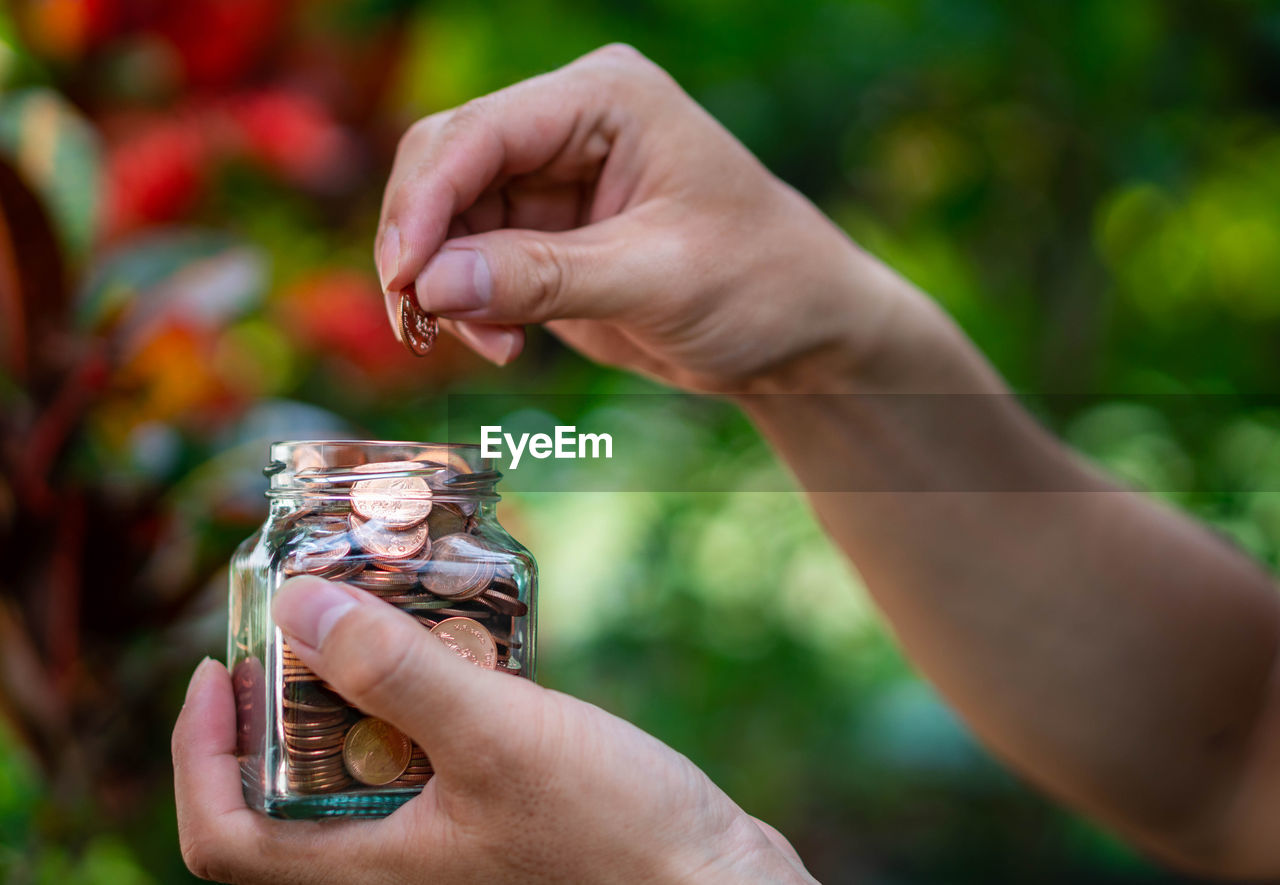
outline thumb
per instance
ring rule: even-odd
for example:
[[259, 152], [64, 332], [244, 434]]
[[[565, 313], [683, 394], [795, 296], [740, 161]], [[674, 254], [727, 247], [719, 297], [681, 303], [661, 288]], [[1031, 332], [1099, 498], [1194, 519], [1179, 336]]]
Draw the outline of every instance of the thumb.
[[446, 760], [455, 748], [473, 747], [478, 730], [501, 730], [501, 720], [512, 708], [512, 693], [522, 690], [521, 680], [479, 668], [456, 656], [408, 614], [359, 589], [309, 576], [287, 580], [280, 586], [273, 604], [273, 616], [297, 655], [351, 704], [366, 713], [388, 721], [417, 741], [435, 762]]
[[503, 229], [449, 240], [430, 260], [414, 282], [418, 299], [424, 311], [455, 319], [488, 324], [524, 324], [578, 318], [609, 320], [634, 318], [637, 311], [653, 307], [655, 293], [670, 291], [681, 278], [686, 250], [682, 240], [626, 214], [572, 230], [559, 232]]

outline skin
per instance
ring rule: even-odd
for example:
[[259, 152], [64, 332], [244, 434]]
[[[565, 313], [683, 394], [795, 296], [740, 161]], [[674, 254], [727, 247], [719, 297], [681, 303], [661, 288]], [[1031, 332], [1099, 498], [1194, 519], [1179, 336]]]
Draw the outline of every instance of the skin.
[[185, 860], [197, 876], [233, 883], [600, 882], [812, 882], [789, 844], [775, 831], [746, 814], [688, 760], [635, 727], [587, 703], [509, 675], [478, 668], [456, 656], [408, 615], [363, 591], [312, 577], [285, 582], [273, 603], [273, 614], [297, 655], [362, 711], [394, 723], [423, 747], [437, 772], [420, 795], [385, 819], [308, 822], [270, 819], [246, 807], [235, 752], [234, 698], [226, 668], [207, 660], [196, 671], [173, 737], [179, 832]]
[[[1280, 875], [1280, 706], [1275, 675], [1280, 613], [1271, 580], [1256, 565], [1183, 516], [1109, 483], [1049, 437], [1024, 413], [989, 366], [931, 301], [860, 249], [804, 199], [771, 175], [653, 64], [628, 47], [606, 47], [557, 71], [417, 123], [403, 139], [386, 193], [374, 254], [389, 304], [412, 282], [421, 305], [479, 353], [501, 364], [520, 354], [525, 324], [541, 323], [587, 356], [689, 389], [733, 396], [791, 467], [829, 533], [856, 565], [907, 652], [992, 750], [1034, 783], [1170, 862], [1209, 875], [1251, 878]], [[557, 782], [590, 784], [592, 795], [612, 797], [579, 821], [572, 847], [532, 859], [522, 872], [558, 877], [558, 864], [598, 864], [569, 878], [624, 878], [637, 863], [618, 833], [672, 850], [664, 875], [705, 880], [705, 869], [802, 872], [778, 836], [752, 824], [680, 758], [589, 707], [580, 727], [600, 766], [581, 782], [581, 757], [549, 766], [546, 745], [516, 746], [512, 767], [545, 772], [541, 787], [564, 800]], [[198, 872], [211, 872], [208, 857], [243, 859], [236, 881], [266, 881], [278, 848], [302, 841], [330, 869], [369, 845], [434, 853], [449, 842], [438, 813], [450, 784], [447, 758], [417, 810], [389, 817], [384, 828], [275, 823], [244, 812], [230, 747], [232, 710], [224, 672], [200, 669], [175, 739], [184, 850]], [[574, 702], [532, 686], [508, 689], [489, 677], [453, 713], [484, 708], [499, 691], [519, 692], [527, 716], [566, 721]], [[218, 759], [205, 776], [182, 775], [183, 759]], [[627, 767], [642, 746], [648, 774], [635, 784]], [[317, 657], [314, 668], [346, 693], [341, 673]], [[631, 804], [632, 791], [655, 779], [668, 786]], [[365, 876], [395, 880], [394, 865]]]

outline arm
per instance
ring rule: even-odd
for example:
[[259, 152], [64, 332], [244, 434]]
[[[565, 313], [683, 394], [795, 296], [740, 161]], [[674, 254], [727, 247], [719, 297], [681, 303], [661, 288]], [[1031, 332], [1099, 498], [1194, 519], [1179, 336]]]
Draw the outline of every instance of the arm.
[[810, 204], [773, 177], [656, 67], [629, 49], [614, 47], [415, 125], [404, 138], [385, 195], [375, 257], [389, 298], [413, 281], [421, 305], [478, 352], [501, 364], [517, 358], [526, 323], [542, 323], [585, 355], [687, 388], [734, 394], [795, 471], [827, 528], [856, 564], [911, 655], [991, 747], [1032, 780], [1168, 858], [1216, 873], [1280, 873], [1271, 819], [1280, 812], [1280, 715], [1271, 678], [1280, 618], [1270, 582], [1257, 567], [1188, 520], [1095, 474], [1037, 427], [956, 328], [913, 288], [857, 248]]
[[[843, 366], [838, 353], [808, 357], [759, 383], [741, 403], [790, 464], [830, 533], [854, 561], [909, 655], [992, 750], [1039, 785], [1172, 862], [1215, 875], [1274, 875], [1280, 868], [1275, 829], [1280, 811], [1280, 704], [1274, 676], [1279, 611], [1271, 581], [1256, 565], [1190, 520], [1147, 498], [1118, 489], [1064, 450], [1026, 415], [956, 330], [902, 282], [870, 264], [850, 276], [851, 284], [897, 287], [902, 305], [872, 365]], [[912, 398], [922, 392], [957, 396]]]

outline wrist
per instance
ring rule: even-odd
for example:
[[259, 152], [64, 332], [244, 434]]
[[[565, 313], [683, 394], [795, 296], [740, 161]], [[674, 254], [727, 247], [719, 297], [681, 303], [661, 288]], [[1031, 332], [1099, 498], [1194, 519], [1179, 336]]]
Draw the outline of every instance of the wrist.
[[954, 323], [928, 296], [837, 231], [844, 243], [828, 262], [811, 305], [805, 310], [816, 326], [792, 353], [753, 376], [735, 395], [741, 400], [758, 395], [797, 394], [919, 394], [1003, 393], [1006, 389], [1000, 379]]

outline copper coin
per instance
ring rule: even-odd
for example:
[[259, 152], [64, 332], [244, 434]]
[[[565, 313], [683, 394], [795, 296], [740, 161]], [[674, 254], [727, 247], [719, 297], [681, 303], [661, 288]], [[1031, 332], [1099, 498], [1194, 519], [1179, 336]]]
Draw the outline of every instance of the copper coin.
[[289, 755], [291, 764], [301, 770], [318, 771], [339, 770], [343, 768], [343, 745], [340, 741], [332, 746], [306, 749], [289, 747], [287, 751]]
[[328, 762], [322, 765], [315, 765], [298, 760], [290, 760], [289, 764], [294, 777], [302, 779], [308, 779], [313, 782], [321, 780], [329, 780], [347, 776], [348, 772], [344, 768], [340, 756], [332, 757], [337, 762]]
[[286, 733], [285, 742], [289, 748], [298, 748], [341, 747], [342, 741], [345, 734], [346, 724], [344, 723], [342, 728], [332, 731], [317, 732], [313, 734], [307, 733], [300, 734]]
[[418, 575], [405, 572], [376, 569], [365, 569], [359, 573], [348, 577], [346, 583], [380, 594], [405, 592], [418, 586]]
[[313, 726], [301, 726], [293, 724], [286, 724], [284, 730], [285, 736], [288, 741], [297, 738], [317, 738], [336, 735], [344, 735], [348, 724], [345, 715], [342, 719]]
[[[338, 708], [331, 708], [319, 713], [302, 711], [286, 708], [283, 725], [286, 731], [315, 730], [336, 726], [344, 722], [348, 714], [347, 708], [345, 706]], [[311, 686], [297, 686], [294, 688], [306, 688]]]
[[467, 661], [486, 669], [494, 669], [497, 661], [497, 649], [493, 637], [485, 627], [477, 621], [467, 617], [450, 617], [431, 628], [431, 633], [441, 639], [450, 650]]
[[289, 574], [319, 574], [339, 565], [350, 551], [350, 544], [343, 535], [336, 534], [326, 534], [303, 539], [297, 546], [286, 555], [283, 564], [284, 571]]
[[490, 631], [493, 636], [496, 643], [501, 647], [505, 647], [509, 649], [518, 649], [522, 647], [521, 643], [513, 638], [513, 636], [505, 634], [499, 630], [491, 629]]
[[420, 553], [428, 543], [429, 528], [425, 520], [407, 529], [396, 529], [378, 520], [364, 519], [353, 513], [350, 518], [351, 534], [360, 547], [379, 560], [397, 560], [410, 558]]
[[[368, 520], [379, 520], [386, 528], [403, 529], [415, 526], [428, 517], [432, 504], [432, 493], [425, 479], [419, 475], [367, 479], [354, 482], [351, 489], [351, 506], [357, 515]], [[421, 462], [403, 461], [369, 463], [356, 467], [355, 471], [361, 473], [383, 473], [421, 470]]]
[[491, 610], [485, 609], [476, 610], [451, 607], [445, 608], [432, 609], [433, 614], [439, 617], [447, 618], [456, 617], [462, 617], [474, 619], [478, 621], [490, 619], [495, 614]]
[[399, 319], [401, 339], [410, 352], [419, 357], [426, 356], [431, 350], [438, 335], [438, 322], [437, 317], [422, 310], [418, 303], [415, 287], [411, 284], [400, 292]]
[[498, 591], [492, 585], [476, 600], [493, 608], [499, 613], [515, 617], [522, 617], [528, 614], [528, 605], [515, 596]]
[[286, 699], [282, 702], [287, 714], [290, 710], [296, 711], [301, 714], [320, 714], [327, 713], [336, 714], [342, 711], [342, 704], [314, 703]]
[[333, 581], [343, 581], [353, 574], [359, 572], [363, 567], [363, 563], [358, 560], [344, 560], [325, 570], [315, 573], [320, 577]]
[[295, 764], [304, 765], [314, 768], [328, 767], [334, 762], [338, 762], [342, 752], [342, 742], [338, 741], [327, 744], [289, 745], [288, 751]]
[[347, 733], [343, 743], [343, 758], [347, 769], [359, 782], [373, 786], [387, 784], [399, 777], [406, 770], [412, 755], [412, 745], [409, 738], [389, 723], [374, 717], [367, 717], [355, 723]]
[[295, 730], [285, 729], [285, 736], [286, 742], [291, 744], [298, 741], [307, 740], [319, 740], [323, 739], [336, 740], [339, 744], [344, 736], [348, 723], [344, 720], [333, 725], [322, 728]]
[[[398, 572], [412, 575], [416, 583], [418, 573], [428, 568], [428, 556], [422, 555], [407, 559], [380, 559], [375, 562], [376, 567], [381, 570]], [[430, 550], [430, 544], [429, 540], [423, 549], [428, 555]]]
[[416, 596], [410, 595], [382, 596], [385, 601], [396, 605], [405, 610], [413, 612], [444, 610], [453, 604], [450, 600], [436, 599], [425, 594]]
[[501, 554], [493, 550], [482, 541], [470, 535], [454, 533], [438, 539], [432, 544], [432, 556], [428, 568], [422, 575], [423, 586], [437, 596], [461, 600], [477, 595], [492, 581], [503, 558]]
[[[345, 718], [348, 710], [342, 701], [331, 704], [325, 704], [308, 698], [303, 705], [314, 705], [318, 708], [310, 711], [304, 706], [300, 708], [297, 701], [288, 698], [284, 700], [285, 707], [285, 727], [316, 728], [333, 725]], [[301, 694], [308, 689], [318, 689], [319, 687], [311, 685], [290, 686], [290, 690]]]
[[431, 538], [440, 539], [447, 535], [465, 532], [468, 520], [466, 516], [457, 505], [450, 502], [435, 502], [427, 521]]

